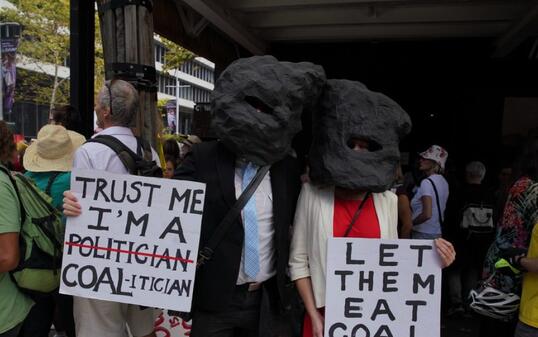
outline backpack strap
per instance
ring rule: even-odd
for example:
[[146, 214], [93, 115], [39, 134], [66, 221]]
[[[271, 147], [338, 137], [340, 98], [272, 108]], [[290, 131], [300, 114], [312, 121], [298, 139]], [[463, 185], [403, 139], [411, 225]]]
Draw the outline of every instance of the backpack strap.
[[12, 184], [16, 193], [19, 203], [20, 210], [21, 216], [21, 226], [22, 228], [22, 224], [26, 221], [26, 212], [21, 198], [20, 193], [15, 180], [8, 169], [1, 165], [0, 166], [0, 170], [4, 172], [8, 177]]
[[56, 172], [52, 172], [51, 176], [49, 177], [47, 185], [45, 191], [46, 194], [52, 197], [51, 193], [51, 189], [54, 182], [59, 175], [64, 172], [54, 171]]
[[128, 147], [116, 138], [110, 135], [100, 135], [85, 141], [92, 143], [99, 143], [107, 146], [114, 151], [122, 162], [129, 173], [135, 175], [137, 174], [136, 161], [141, 155], [142, 147], [138, 138], [137, 139], [137, 152], [140, 152], [140, 155], [135, 153]]
[[137, 141], [137, 150], [138, 156], [144, 157], [143, 158], [147, 161], [153, 161], [153, 154], [151, 146], [145, 139], [138, 137], [136, 137]]

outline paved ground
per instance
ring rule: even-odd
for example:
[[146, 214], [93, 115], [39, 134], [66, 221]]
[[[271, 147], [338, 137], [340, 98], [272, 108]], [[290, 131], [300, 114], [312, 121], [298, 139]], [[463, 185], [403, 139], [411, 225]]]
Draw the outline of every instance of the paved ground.
[[443, 318], [442, 321], [441, 337], [478, 337], [478, 324], [479, 320], [475, 317], [470, 317], [466, 318], [462, 317], [456, 318]]

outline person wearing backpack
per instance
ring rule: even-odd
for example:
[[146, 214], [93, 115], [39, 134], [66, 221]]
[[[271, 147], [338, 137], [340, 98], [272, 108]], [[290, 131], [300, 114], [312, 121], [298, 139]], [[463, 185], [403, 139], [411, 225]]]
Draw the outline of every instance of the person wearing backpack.
[[462, 187], [458, 197], [455, 201], [457, 212], [457, 223], [452, 224], [450, 232], [458, 255], [467, 257], [454, 262], [456, 263], [448, 269], [448, 283], [451, 306], [447, 312], [449, 316], [466, 313], [469, 308], [464, 305], [467, 295], [475, 286], [480, 277], [483, 263], [486, 253], [494, 237], [495, 226], [493, 218], [494, 196], [488, 188], [482, 182], [486, 173], [486, 167], [482, 162], [472, 161], [465, 166], [465, 183]]
[[[41, 128], [35, 141], [27, 148], [24, 161], [25, 175], [34, 181], [39, 188], [52, 198], [52, 206], [61, 211], [64, 191], [69, 190], [70, 184], [70, 173], [75, 150], [85, 142], [85, 138], [78, 133], [66, 130], [62, 125], [46, 125]], [[19, 337], [48, 337], [56, 307], [69, 337], [74, 336], [74, 330], [72, 296], [60, 295], [57, 291], [50, 295], [39, 297], [23, 325]], [[55, 323], [56, 332], [60, 330], [59, 324]]]
[[86, 140], [83, 136], [77, 133], [66, 129], [62, 126], [49, 124], [42, 127], [39, 132], [37, 138], [27, 149], [25, 154], [24, 167], [26, 171], [25, 175], [33, 180], [39, 188], [50, 196], [53, 200], [53, 206], [58, 209], [62, 209], [64, 191], [69, 190], [72, 165], [74, 153]]
[[[158, 156], [154, 150], [143, 145], [141, 141], [134, 136], [130, 128], [134, 123], [138, 106], [138, 94], [134, 86], [123, 80], [114, 79], [106, 82], [99, 92], [95, 107], [98, 127], [104, 129], [77, 150], [74, 156], [73, 168], [99, 170], [120, 174], [131, 174], [148, 175], [139, 173], [147, 168], [151, 175], [163, 171], [154, 163], [158, 161]], [[154, 321], [157, 313], [151, 308], [145, 308], [135, 305], [77, 297], [74, 297], [74, 314], [77, 337], [93, 337], [97, 336], [118, 337], [127, 337], [126, 324], [134, 337], [154, 337]], [[65, 192], [66, 199], [73, 202], [64, 204], [64, 214], [68, 216], [76, 216], [80, 214], [80, 209], [72, 205], [77, 205], [76, 198], [69, 192]], [[124, 165], [125, 153], [132, 157], [135, 153], [140, 153], [142, 149], [152, 157], [150, 162], [137, 159], [133, 165]], [[139, 168], [138, 163], [144, 163], [148, 164], [146, 168]]]
[[17, 267], [19, 260], [19, 234], [21, 227], [21, 214], [17, 194], [7, 172], [9, 172], [5, 166], [10, 159], [15, 148], [13, 141], [13, 136], [11, 132], [4, 121], [0, 121], [0, 164], [1, 168], [0, 173], [0, 337], [16, 337], [21, 327], [23, 321], [30, 311], [33, 305], [33, 301], [22, 293], [11, 279], [9, 272]]

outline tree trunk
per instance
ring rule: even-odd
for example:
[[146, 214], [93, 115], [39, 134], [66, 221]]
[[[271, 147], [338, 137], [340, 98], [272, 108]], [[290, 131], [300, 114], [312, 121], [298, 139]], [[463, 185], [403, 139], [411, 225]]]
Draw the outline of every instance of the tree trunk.
[[56, 100], [56, 96], [59, 85], [58, 80], [58, 69], [59, 67], [58, 62], [55, 62], [55, 67], [54, 80], [52, 93], [49, 108], [49, 122], [52, 118], [52, 111], [54, 107]]

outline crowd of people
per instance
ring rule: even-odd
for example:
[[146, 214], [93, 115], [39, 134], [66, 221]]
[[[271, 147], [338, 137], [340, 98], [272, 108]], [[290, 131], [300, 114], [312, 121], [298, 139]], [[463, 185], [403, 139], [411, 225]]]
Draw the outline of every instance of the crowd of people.
[[[418, 155], [417, 165], [408, 165], [410, 171], [403, 173], [398, 143], [411, 131], [411, 119], [399, 105], [387, 96], [370, 90], [361, 83], [344, 80], [327, 80], [322, 67], [309, 63], [281, 62], [270, 56], [238, 59], [226, 69], [216, 82], [212, 101], [214, 129], [219, 140], [201, 141], [197, 136], [189, 136], [180, 142], [173, 138], [163, 141], [163, 178], [198, 181], [207, 184], [199, 248], [207, 247], [220, 234], [219, 245], [211, 249], [213, 253], [197, 271], [193, 299], [191, 337], [264, 336], [323, 336], [326, 276], [327, 238], [342, 237], [434, 240], [448, 283], [449, 315], [480, 315], [482, 336], [535, 336], [538, 332], [538, 236], [533, 230], [538, 221], [538, 138], [531, 139], [511, 168], [510, 176], [502, 175], [496, 192], [484, 184], [486, 166], [477, 160], [467, 163], [463, 184], [454, 183], [446, 175], [448, 152], [440, 145], [432, 145]], [[110, 336], [155, 336], [154, 323], [160, 310], [136, 305], [54, 294], [42, 297], [29, 296], [18, 289], [10, 274], [20, 263], [21, 214], [16, 190], [7, 173], [13, 158], [19, 156], [27, 176], [51, 198], [52, 205], [69, 217], [81, 216], [81, 205], [69, 189], [71, 169], [99, 170], [120, 174], [132, 173], [114, 149], [100, 142], [90, 141], [69, 129], [68, 108], [59, 108], [50, 124], [43, 127], [34, 141], [18, 155], [10, 128], [0, 121], [0, 299], [0, 337], [29, 336], [36, 337], [47, 336], [53, 323], [58, 336], [81, 337]], [[134, 86], [122, 79], [104, 83], [94, 105], [100, 132], [93, 137], [111, 136], [136, 153], [140, 144], [131, 129], [138, 109], [138, 95]], [[313, 136], [307, 169], [298, 164], [299, 153], [292, 148], [292, 141], [301, 128], [301, 114], [313, 112]], [[232, 219], [225, 234], [217, 230], [226, 218]], [[150, 160], [160, 164], [159, 153], [151, 148]], [[517, 303], [505, 303], [503, 294], [517, 298]], [[493, 291], [502, 301], [487, 303]], [[243, 193], [253, 194], [239, 205]], [[304, 316], [299, 318], [292, 312], [299, 312], [304, 307]]]

